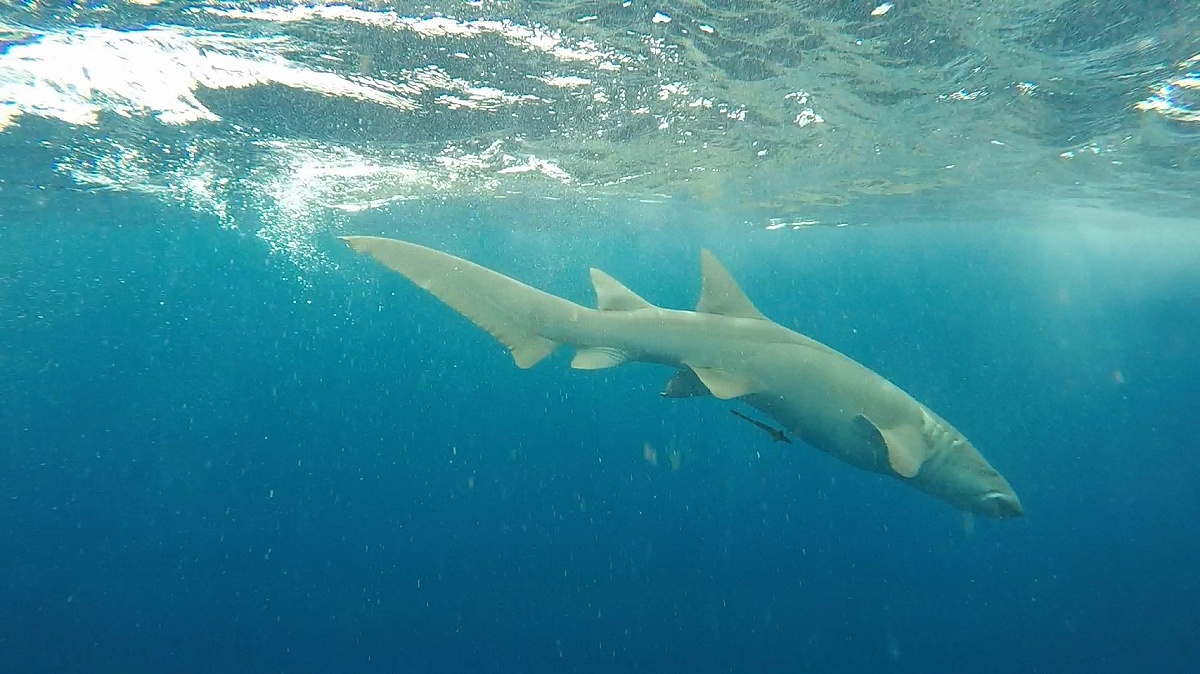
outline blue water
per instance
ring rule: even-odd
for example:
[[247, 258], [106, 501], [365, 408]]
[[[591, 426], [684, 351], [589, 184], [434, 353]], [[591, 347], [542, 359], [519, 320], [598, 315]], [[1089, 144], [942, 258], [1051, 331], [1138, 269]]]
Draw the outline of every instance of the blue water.
[[[1200, 663], [1200, 596], [1196, 427], [1200, 286], [1189, 230], [1075, 230], [1046, 223], [937, 223], [781, 232], [695, 226], [658, 206], [575, 212], [570, 225], [512, 226], [524, 213], [462, 206], [400, 209], [360, 220], [356, 232], [398, 236], [460, 254], [578, 302], [591, 303], [586, 267], [601, 267], [657, 304], [687, 309], [698, 291], [698, 249], [713, 248], [767, 316], [826, 342], [889, 377], [962, 429], [1010, 480], [1026, 505], [1024, 520], [964, 522], [954, 510], [894, 480], [859, 472], [803, 445], [782, 446], [728, 415], [728, 402], [658, 398], [669, 371], [645, 364], [592, 373], [569, 370], [566, 353], [522, 372], [490, 337], [398, 276], [342, 248], [331, 233], [321, 244], [338, 267], [303, 275], [255, 238], [132, 196], [100, 193], [65, 202], [37, 221], [10, 219], [0, 233], [0, 670], [7, 672], [539, 672], [543, 671], [1190, 672]], [[659, 452], [656, 466], [643, 457], [646, 443]]]

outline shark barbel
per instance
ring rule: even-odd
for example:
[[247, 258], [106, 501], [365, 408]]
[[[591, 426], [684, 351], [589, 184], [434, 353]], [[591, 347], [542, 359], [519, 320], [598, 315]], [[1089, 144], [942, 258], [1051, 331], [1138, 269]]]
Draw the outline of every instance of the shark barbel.
[[702, 251], [702, 292], [695, 311], [670, 310], [654, 306], [599, 269], [590, 269], [598, 301], [596, 310], [584, 307], [463, 259], [415, 244], [379, 237], [349, 236], [341, 238], [355, 251], [368, 254], [449, 305], [508, 347], [519, 368], [531, 368], [563, 344], [575, 347], [572, 368], [596, 371], [634, 361], [663, 364], [678, 370], [662, 392], [667, 398], [711, 395], [724, 400], [737, 399], [764, 413], [803, 441], [855, 467], [890, 476], [968, 512], [999, 518], [1022, 516], [1022, 505], [1011, 487], [966, 438], [950, 424], [883, 377], [825, 345], [770, 321], [756, 308], [712, 253]]

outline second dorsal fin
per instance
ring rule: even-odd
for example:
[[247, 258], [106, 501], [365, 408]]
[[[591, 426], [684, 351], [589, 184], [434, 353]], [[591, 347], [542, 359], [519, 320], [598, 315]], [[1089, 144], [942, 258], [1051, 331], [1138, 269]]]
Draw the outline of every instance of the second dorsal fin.
[[713, 254], [707, 250], [701, 250], [702, 270], [702, 290], [696, 309], [699, 312], [744, 318], [765, 319], [764, 315], [756, 308], [729, 273]]
[[608, 274], [596, 268], [591, 268], [590, 274], [597, 296], [597, 307], [602, 311], [635, 311], [640, 309], [653, 308], [651, 304]]

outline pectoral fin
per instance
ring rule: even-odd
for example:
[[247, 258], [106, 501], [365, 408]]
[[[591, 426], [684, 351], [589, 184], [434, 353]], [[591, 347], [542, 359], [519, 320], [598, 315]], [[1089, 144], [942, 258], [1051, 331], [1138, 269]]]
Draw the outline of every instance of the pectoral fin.
[[879, 444], [886, 452], [890, 467], [899, 475], [906, 478], [912, 478], [918, 474], [927, 454], [918, 437], [913, 437], [899, 429], [882, 429], [864, 415], [860, 414], [854, 417], [855, 428], [865, 439]]
[[710, 392], [718, 399], [731, 399], [755, 393], [759, 388], [748, 377], [716, 369], [690, 366], [697, 377]]

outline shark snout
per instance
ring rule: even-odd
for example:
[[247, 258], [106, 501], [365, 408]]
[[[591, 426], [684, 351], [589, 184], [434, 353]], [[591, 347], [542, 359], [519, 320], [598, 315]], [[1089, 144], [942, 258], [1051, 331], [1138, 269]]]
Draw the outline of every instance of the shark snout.
[[1020, 517], [1024, 515], [1023, 508], [1017, 496], [1012, 492], [990, 491], [982, 497], [981, 510], [986, 514], [992, 517], [1003, 519]]

